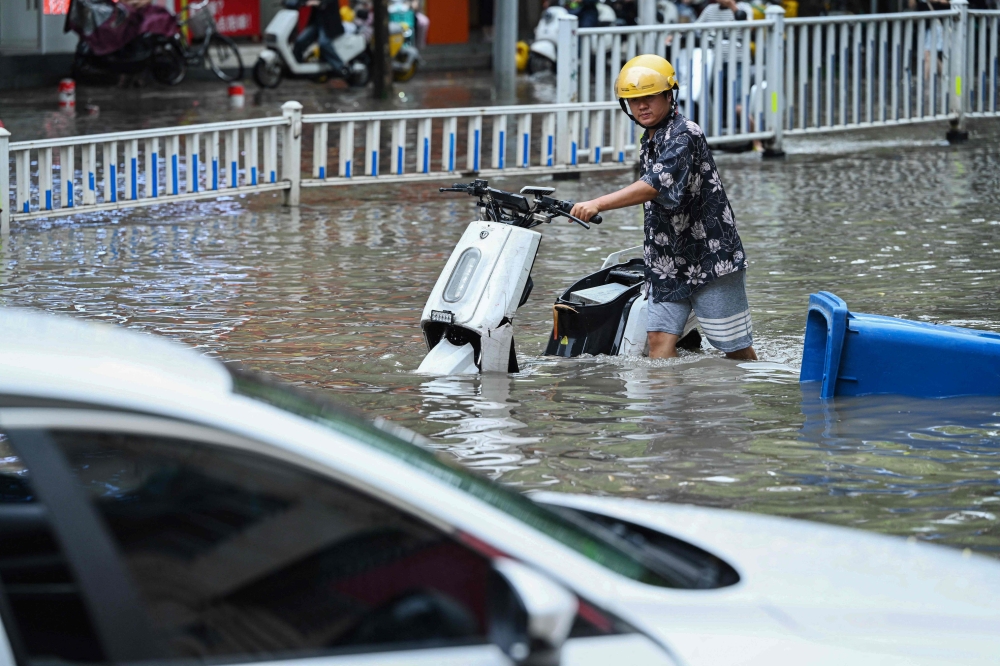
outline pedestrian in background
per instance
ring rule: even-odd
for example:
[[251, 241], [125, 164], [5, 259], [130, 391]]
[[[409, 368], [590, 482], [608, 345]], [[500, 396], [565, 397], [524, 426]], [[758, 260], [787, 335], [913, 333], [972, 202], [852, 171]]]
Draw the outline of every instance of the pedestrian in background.
[[305, 7], [311, 8], [307, 26], [296, 39], [293, 48], [293, 54], [300, 63], [304, 60], [305, 50], [315, 42], [318, 42], [321, 59], [328, 64], [336, 75], [347, 80], [350, 72], [338, 55], [333, 46], [333, 41], [344, 33], [338, 0], [307, 0]]

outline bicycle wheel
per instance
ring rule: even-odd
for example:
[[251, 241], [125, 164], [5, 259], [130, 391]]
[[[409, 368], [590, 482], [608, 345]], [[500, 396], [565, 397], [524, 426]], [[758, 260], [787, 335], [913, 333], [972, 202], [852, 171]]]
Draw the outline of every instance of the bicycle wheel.
[[216, 76], [226, 82], [241, 80], [244, 74], [244, 66], [237, 47], [233, 40], [221, 34], [213, 33], [210, 38], [209, 44], [205, 54], [206, 63]]
[[170, 41], [163, 41], [155, 45], [149, 63], [154, 79], [163, 84], [172, 86], [178, 84], [184, 79], [186, 72], [186, 62], [176, 44]]

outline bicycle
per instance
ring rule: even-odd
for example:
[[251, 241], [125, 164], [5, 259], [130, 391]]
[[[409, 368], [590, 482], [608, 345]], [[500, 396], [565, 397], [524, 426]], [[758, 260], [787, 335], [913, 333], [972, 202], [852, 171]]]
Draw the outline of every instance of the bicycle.
[[[202, 0], [188, 5], [181, 13], [187, 13], [187, 18], [178, 22], [181, 27], [186, 27], [191, 42], [188, 46], [183, 38], [179, 39], [181, 51], [187, 64], [192, 67], [203, 67], [207, 65], [218, 78], [226, 82], [240, 81], [244, 75], [244, 66], [236, 44], [233, 40], [219, 32], [209, 5], [209, 0]], [[237, 63], [235, 75], [222, 68], [222, 64], [233, 60]]]

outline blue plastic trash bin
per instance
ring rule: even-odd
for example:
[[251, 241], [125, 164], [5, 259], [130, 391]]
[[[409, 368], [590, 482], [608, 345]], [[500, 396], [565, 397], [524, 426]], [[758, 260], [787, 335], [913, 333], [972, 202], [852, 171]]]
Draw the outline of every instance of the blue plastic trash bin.
[[917, 322], [890, 317], [849, 312], [845, 302], [832, 293], [822, 292], [810, 296], [800, 378], [801, 382], [821, 381], [820, 398], [888, 393], [924, 397], [943, 397], [965, 395], [1000, 395], [1000, 333]]

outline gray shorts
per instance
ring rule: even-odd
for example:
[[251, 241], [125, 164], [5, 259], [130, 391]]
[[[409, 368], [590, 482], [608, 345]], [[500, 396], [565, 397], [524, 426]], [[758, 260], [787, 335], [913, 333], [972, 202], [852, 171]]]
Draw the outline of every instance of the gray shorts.
[[696, 290], [687, 298], [674, 302], [648, 303], [648, 331], [681, 335], [692, 309], [696, 315], [701, 328], [712, 345], [723, 352], [733, 352], [752, 346], [752, 325], [745, 286], [745, 269], [712, 281]]

